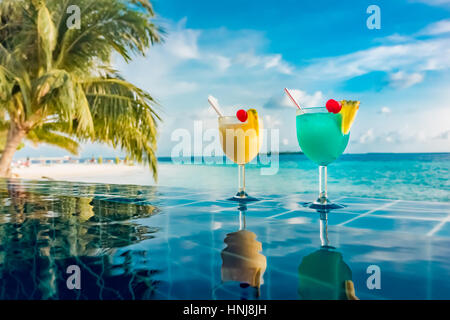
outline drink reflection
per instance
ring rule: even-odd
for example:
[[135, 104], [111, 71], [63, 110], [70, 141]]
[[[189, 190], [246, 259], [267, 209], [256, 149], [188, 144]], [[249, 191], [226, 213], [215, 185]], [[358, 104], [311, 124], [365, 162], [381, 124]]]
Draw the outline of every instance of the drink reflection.
[[298, 293], [302, 299], [311, 300], [358, 300], [355, 294], [354, 287], [352, 280], [352, 271], [345, 262], [341, 253], [334, 247], [330, 245], [328, 237], [328, 230], [327, 226], [328, 220], [328, 210], [319, 210], [320, 218], [320, 235], [321, 245], [320, 249], [304, 257], [298, 269], [299, 276]]
[[254, 293], [256, 299], [260, 296], [260, 287], [263, 283], [263, 276], [267, 266], [267, 261], [265, 256], [260, 253], [262, 250], [262, 243], [256, 240], [256, 234], [246, 229], [246, 224], [245, 213], [247, 209], [245, 204], [239, 205], [239, 222], [240, 226], [238, 231], [227, 234], [224, 241], [227, 246], [221, 253], [222, 262], [221, 275], [222, 283], [235, 281], [240, 283], [242, 289], [249, 287], [256, 289]]

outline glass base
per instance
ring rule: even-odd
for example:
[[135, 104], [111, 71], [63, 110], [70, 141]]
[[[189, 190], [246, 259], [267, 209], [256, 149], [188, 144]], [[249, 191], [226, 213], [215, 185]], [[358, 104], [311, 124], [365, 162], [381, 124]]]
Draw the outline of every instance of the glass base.
[[246, 192], [242, 191], [241, 191], [236, 194], [236, 195], [232, 197], [227, 199], [227, 200], [231, 201], [235, 201], [244, 203], [256, 201], [259, 201], [259, 199], [249, 196], [248, 195]]
[[334, 203], [328, 200], [328, 198], [322, 199], [324, 198], [318, 198], [316, 201], [312, 202], [303, 203], [303, 206], [314, 209], [323, 210], [328, 210], [344, 208], [346, 206], [338, 203]]

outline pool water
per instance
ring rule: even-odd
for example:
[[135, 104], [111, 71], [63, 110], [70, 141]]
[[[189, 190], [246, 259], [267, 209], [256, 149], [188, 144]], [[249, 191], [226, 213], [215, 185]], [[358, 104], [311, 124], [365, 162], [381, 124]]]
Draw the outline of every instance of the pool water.
[[[302, 206], [302, 202], [312, 199], [314, 194], [255, 194], [261, 201], [242, 206], [224, 200], [230, 195], [214, 191], [199, 192], [181, 188], [14, 180], [0, 180], [0, 299], [346, 299], [344, 281], [352, 280], [358, 299], [450, 299], [450, 203], [406, 201], [348, 197], [334, 195], [334, 200], [346, 205], [344, 209], [319, 213]], [[73, 288], [73, 265], [78, 271], [80, 289]]]

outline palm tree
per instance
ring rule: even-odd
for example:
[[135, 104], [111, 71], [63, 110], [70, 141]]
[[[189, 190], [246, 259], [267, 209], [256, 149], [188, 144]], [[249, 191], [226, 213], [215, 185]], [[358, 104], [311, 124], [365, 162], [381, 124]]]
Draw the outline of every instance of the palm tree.
[[[114, 55], [122, 57], [128, 62], [133, 54], [145, 55], [145, 51], [153, 44], [161, 41], [162, 30], [152, 22], [155, 15], [150, 2], [146, 0], [0, 0], [0, 131], [4, 130], [6, 139], [0, 161], [0, 176], [7, 176], [14, 153], [24, 139], [34, 142], [56, 145], [76, 154], [80, 143], [89, 141], [103, 143], [124, 150], [130, 158], [142, 163], [148, 163], [156, 179], [156, 154], [157, 125], [160, 119], [155, 110], [156, 103], [150, 94], [123, 79], [113, 67], [111, 60]], [[67, 21], [71, 16], [67, 9], [74, 4], [82, 11], [80, 28], [68, 27]]]

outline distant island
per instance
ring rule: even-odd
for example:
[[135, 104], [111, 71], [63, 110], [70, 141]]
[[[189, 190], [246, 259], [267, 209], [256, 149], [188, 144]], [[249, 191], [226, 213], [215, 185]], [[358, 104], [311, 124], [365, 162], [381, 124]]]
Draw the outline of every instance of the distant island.
[[285, 155], [298, 154], [300, 155], [305, 154], [303, 152], [299, 151], [282, 151], [284, 152], [279, 152], [280, 155]]
[[[295, 155], [293, 154], [303, 155], [303, 152], [299, 151], [281, 151], [283, 152], [278, 152], [279, 155]], [[267, 153], [264, 154], [270, 155], [273, 153], [271, 152], [269, 152]], [[260, 153], [260, 155], [263, 154], [265, 153]]]

